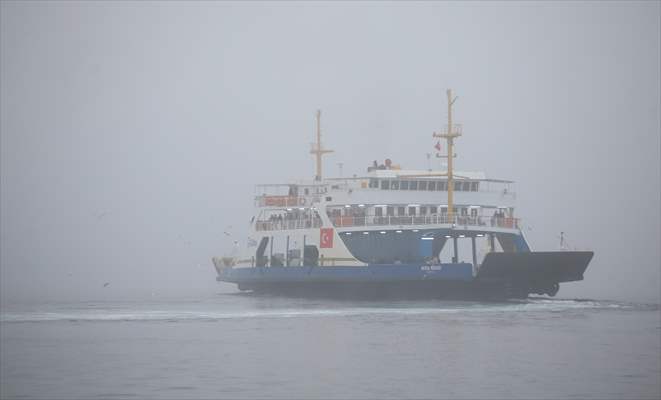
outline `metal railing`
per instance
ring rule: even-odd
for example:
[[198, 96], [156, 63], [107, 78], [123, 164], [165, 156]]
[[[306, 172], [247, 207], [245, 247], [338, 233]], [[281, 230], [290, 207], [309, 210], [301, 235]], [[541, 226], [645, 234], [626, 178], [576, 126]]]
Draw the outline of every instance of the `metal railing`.
[[279, 207], [296, 207], [305, 205], [305, 198], [297, 196], [289, 196], [272, 195], [268, 196], [257, 196], [256, 199], [257, 205], [260, 207], [270, 206]]
[[318, 228], [322, 226], [322, 221], [318, 218], [311, 219], [306, 217], [306, 219], [284, 220], [262, 221], [255, 221], [255, 229], [258, 231], [287, 230], [296, 229], [301, 229]]
[[376, 226], [388, 226], [421, 225], [454, 224], [458, 226], [497, 227], [502, 228], [519, 229], [519, 218], [468, 216], [454, 216], [450, 218], [446, 215], [429, 215], [427, 216], [372, 216], [350, 217], [330, 217], [334, 227]]

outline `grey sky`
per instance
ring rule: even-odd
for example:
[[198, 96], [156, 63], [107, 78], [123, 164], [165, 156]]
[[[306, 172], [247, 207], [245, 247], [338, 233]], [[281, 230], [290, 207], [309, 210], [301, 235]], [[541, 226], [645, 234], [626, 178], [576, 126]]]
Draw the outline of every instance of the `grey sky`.
[[490, 177], [517, 180], [518, 212], [534, 250], [557, 249], [559, 231], [565, 231], [572, 246], [597, 252], [583, 282], [563, 286], [559, 295], [659, 301], [660, 258], [660, 151], [659, 2], [570, 2], [566, 3], [520, 2], [247, 3], [21, 2], [2, 2], [0, 6], [0, 146], [1, 187], [0, 268], [2, 301], [80, 299], [169, 294], [195, 295], [219, 291], [209, 259], [229, 248], [224, 229], [243, 237], [252, 211], [252, 184], [313, 176], [313, 158], [307, 153], [313, 137], [315, 108], [323, 109], [324, 140], [336, 153], [326, 157], [325, 170], [337, 174], [337, 162], [344, 162], [344, 174], [362, 173], [370, 161], [388, 157], [408, 168], [424, 168], [433, 142], [430, 134], [445, 120], [445, 87], [457, 91], [456, 120], [464, 125], [464, 136], [458, 140], [457, 169], [486, 171]]

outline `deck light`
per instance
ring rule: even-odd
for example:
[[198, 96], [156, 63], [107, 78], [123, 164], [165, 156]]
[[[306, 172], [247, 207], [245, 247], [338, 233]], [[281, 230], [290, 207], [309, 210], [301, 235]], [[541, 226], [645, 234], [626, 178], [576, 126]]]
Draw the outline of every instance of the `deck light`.
[[460, 238], [464, 238], [466, 236], [462, 234], [459, 235]]
[[453, 236], [449, 235], [445, 235], [445, 238], [450, 238]]
[[363, 235], [367, 235], [370, 233], [368, 232], [363, 232]]
[[480, 237], [484, 237], [484, 234], [478, 234], [475, 236]]
[[343, 207], [348, 208], [352, 207], [350, 206], [352, 205], [346, 205]]
[[435, 238], [431, 237], [422, 237], [421, 240], [432, 240]]
[[292, 211], [292, 208], [288, 208], [285, 210], [289, 211]]
[[353, 233], [349, 232], [344, 233], [347, 235], [351, 235]]
[[412, 232], [417, 232], [420, 230], [416, 229], [413, 229]]
[[402, 233], [402, 230], [396, 230], [396, 233]]
[[381, 234], [386, 234], [386, 231], [380, 231]]
[[365, 207], [365, 205], [363, 204], [359, 204], [358, 207]]
[[302, 211], [306, 209], [302, 207], [299, 207], [299, 211], [300, 210]]

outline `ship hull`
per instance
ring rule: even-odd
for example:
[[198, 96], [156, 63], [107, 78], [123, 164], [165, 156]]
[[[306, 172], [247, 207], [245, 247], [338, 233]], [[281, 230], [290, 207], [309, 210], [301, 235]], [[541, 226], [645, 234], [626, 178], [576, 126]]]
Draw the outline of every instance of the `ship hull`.
[[560, 283], [581, 280], [593, 253], [589, 252], [530, 252], [526, 253], [490, 253], [485, 259], [477, 274], [473, 274], [473, 265], [466, 263], [431, 265], [408, 264], [372, 265], [360, 267], [350, 266], [259, 267], [218, 269], [218, 280], [237, 284], [240, 290], [248, 290], [259, 293], [268, 293], [289, 296], [354, 298], [436, 298], [459, 299], [495, 299], [524, 298], [531, 294], [545, 294], [553, 296], [557, 293]]

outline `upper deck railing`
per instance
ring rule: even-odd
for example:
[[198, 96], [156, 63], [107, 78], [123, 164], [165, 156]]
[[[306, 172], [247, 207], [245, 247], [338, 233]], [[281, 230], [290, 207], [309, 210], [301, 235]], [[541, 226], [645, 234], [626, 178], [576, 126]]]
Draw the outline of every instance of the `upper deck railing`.
[[[351, 217], [330, 217], [331, 221], [336, 228], [371, 226], [396, 226], [419, 225], [433, 225], [452, 224], [463, 227], [475, 227], [479, 228], [492, 227], [511, 229], [519, 229], [519, 219], [506, 217], [489, 217], [455, 216], [451, 219], [446, 215], [430, 215], [428, 216], [373, 216]], [[323, 222], [318, 218], [302, 218], [300, 219], [259, 221], [255, 222], [255, 229], [258, 231], [270, 231], [300, 229], [320, 228]]]
[[303, 219], [281, 220], [259, 221], [255, 222], [255, 229], [258, 231], [269, 231], [284, 230], [301, 229], [318, 228], [322, 226], [322, 221], [318, 218], [312, 219], [308, 218]]
[[519, 229], [519, 218], [499, 217], [463, 216], [454, 216], [451, 218], [446, 215], [429, 215], [427, 216], [386, 216], [332, 217], [331, 220], [335, 227], [379, 226], [429, 225], [450, 224], [454, 224], [458, 226], [493, 227], [512, 229]]
[[299, 196], [277, 195], [265, 195], [256, 197], [257, 206], [262, 207], [267, 207], [271, 206], [276, 207], [297, 207], [305, 205], [306, 201], [304, 197]]

